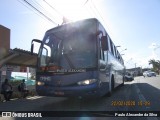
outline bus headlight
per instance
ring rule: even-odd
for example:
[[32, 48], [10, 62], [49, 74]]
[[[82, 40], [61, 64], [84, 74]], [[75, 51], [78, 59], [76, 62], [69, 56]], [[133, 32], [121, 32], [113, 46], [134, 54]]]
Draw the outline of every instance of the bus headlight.
[[38, 81], [37, 84], [38, 86], [42, 86], [46, 83]]
[[76, 84], [81, 85], [88, 85], [96, 82], [98, 80], [96, 79], [86, 79], [88, 80], [80, 81]]

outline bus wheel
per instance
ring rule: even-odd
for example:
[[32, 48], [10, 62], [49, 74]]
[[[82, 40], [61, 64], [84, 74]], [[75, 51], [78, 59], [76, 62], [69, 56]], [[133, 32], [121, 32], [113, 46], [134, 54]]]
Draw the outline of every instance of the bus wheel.
[[124, 86], [124, 84], [125, 78], [123, 76], [123, 81], [122, 86]]
[[112, 75], [111, 82], [111, 88], [108, 94], [109, 98], [111, 96], [114, 89], [114, 77]]

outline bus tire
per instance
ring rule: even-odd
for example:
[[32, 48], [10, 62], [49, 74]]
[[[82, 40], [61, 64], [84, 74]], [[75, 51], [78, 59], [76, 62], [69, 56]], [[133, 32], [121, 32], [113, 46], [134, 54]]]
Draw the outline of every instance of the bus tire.
[[124, 86], [124, 84], [125, 78], [123, 76], [123, 83], [120, 85]]
[[109, 91], [108, 96], [111, 97], [112, 95], [112, 93], [114, 89], [114, 77], [112, 75], [111, 82], [111, 90]]

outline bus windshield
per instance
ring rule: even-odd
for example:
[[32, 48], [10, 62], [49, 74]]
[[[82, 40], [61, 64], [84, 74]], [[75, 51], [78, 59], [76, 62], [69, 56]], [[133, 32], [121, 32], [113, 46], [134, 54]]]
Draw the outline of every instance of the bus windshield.
[[89, 33], [88, 29], [74, 29], [74, 31], [72, 27], [72, 30], [64, 30], [66, 29], [59, 31], [47, 33], [45, 37], [44, 36], [43, 44], [40, 49], [39, 58], [39, 67], [50, 66], [59, 66], [64, 69], [71, 69], [76, 68], [74, 69], [85, 68], [91, 68], [96, 67], [96, 43], [95, 34], [91, 30]]

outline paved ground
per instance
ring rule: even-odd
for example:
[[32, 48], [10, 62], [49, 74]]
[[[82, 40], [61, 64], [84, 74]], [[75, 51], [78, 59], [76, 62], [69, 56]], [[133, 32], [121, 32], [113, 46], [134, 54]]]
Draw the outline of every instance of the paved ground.
[[[33, 111], [31, 112], [38, 111], [52, 111], [53, 113], [57, 111], [71, 111], [70, 113], [71, 115], [75, 111], [96, 111], [94, 112], [101, 111], [160, 111], [160, 105], [159, 107], [160, 99], [160, 78], [159, 76], [157, 77], [146, 78], [140, 77], [136, 77], [134, 81], [125, 83], [125, 86], [116, 89], [111, 97], [106, 97], [94, 99], [71, 99], [67, 98], [47, 97], [42, 97], [38, 96], [32, 97], [25, 99], [21, 99], [13, 100], [9, 102], [0, 103], [0, 111]], [[151, 119], [156, 120], [160, 119], [156, 117], [125, 117], [107, 117], [107, 119], [103, 113], [104, 117], [89, 117], [91, 116], [85, 117], [56, 117], [48, 118], [46, 119], [67, 120], [65, 119], [70, 120], [70, 119], [75, 120], [102, 120], [111, 119], [116, 120], [120, 118], [121, 119], [131, 120], [133, 119], [140, 120], [144, 119], [151, 120]], [[22, 118], [20, 118], [8, 118], [4, 120], [18, 120]], [[136, 103], [131, 105], [125, 103], [129, 102], [130, 100], [130, 103]], [[3, 119], [5, 118], [0, 118], [0, 120]]]

